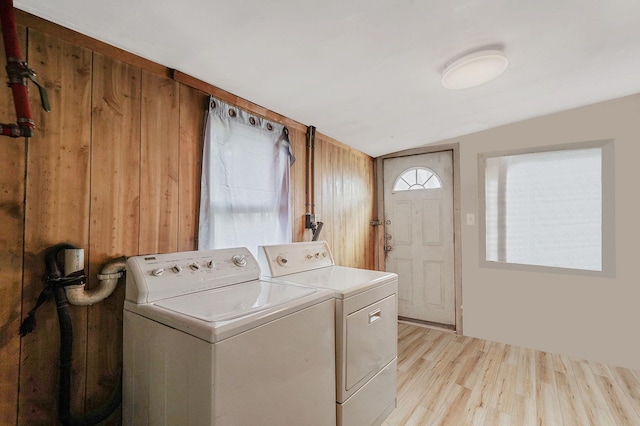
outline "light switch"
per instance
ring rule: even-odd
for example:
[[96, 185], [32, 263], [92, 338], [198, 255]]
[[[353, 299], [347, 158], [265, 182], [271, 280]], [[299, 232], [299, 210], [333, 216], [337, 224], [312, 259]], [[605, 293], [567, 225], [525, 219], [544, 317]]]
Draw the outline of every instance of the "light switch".
[[471, 213], [467, 213], [466, 218], [466, 224], [469, 225], [475, 225], [475, 214]]

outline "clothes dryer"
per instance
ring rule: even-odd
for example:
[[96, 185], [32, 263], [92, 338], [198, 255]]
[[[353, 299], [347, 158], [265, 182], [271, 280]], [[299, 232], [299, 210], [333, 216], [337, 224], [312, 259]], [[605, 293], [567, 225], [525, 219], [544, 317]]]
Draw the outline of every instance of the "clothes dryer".
[[264, 246], [259, 247], [258, 256], [263, 278], [276, 282], [292, 283], [331, 291], [335, 299], [336, 395], [336, 415], [338, 425], [351, 426], [380, 425], [396, 406], [397, 368], [397, 274], [393, 273], [337, 266], [326, 241], [309, 242]]

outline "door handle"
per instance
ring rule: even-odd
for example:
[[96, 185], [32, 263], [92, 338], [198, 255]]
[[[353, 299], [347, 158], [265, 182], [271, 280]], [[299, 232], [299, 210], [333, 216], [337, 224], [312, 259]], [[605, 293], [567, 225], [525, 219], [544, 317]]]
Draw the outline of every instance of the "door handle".
[[368, 322], [371, 324], [381, 318], [381, 308], [378, 308], [373, 311], [369, 312], [368, 316], [369, 318]]

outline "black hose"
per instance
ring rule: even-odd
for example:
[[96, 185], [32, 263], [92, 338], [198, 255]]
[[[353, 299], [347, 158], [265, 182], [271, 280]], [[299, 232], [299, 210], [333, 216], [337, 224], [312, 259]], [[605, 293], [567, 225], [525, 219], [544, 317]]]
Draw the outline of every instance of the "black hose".
[[[110, 416], [120, 404], [122, 397], [122, 380], [105, 406], [79, 417], [72, 414], [70, 405], [73, 332], [68, 300], [63, 286], [56, 286], [53, 290], [56, 303], [60, 332], [60, 355], [59, 378], [58, 413], [59, 420], [63, 425], [80, 426], [96, 425]], [[45, 258], [48, 280], [58, 279], [62, 277], [57, 261], [58, 255], [62, 250], [79, 248], [70, 244], [63, 243], [49, 248], [45, 254]]]
[[69, 309], [69, 305], [66, 296], [65, 291], [63, 287], [56, 287], [54, 290], [54, 295], [56, 302], [56, 306], [60, 331], [59, 376], [58, 415], [61, 423], [65, 425], [70, 424], [69, 419], [71, 417], [70, 402], [70, 398], [71, 384], [70, 384], [72, 360], [73, 334], [72, 324]]
[[313, 231], [312, 241], [317, 241], [319, 237], [322, 230], [323, 224], [323, 222], [317, 222], [316, 227]]

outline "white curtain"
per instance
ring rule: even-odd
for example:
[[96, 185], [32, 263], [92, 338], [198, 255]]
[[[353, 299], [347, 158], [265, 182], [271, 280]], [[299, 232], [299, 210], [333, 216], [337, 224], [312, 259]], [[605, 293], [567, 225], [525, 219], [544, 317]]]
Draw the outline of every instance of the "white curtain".
[[295, 160], [291, 152], [288, 137], [288, 131], [283, 125], [271, 122], [211, 97], [205, 128], [199, 228], [199, 249], [246, 247], [256, 256], [258, 245], [292, 242], [292, 226], [289, 187], [290, 166]]

